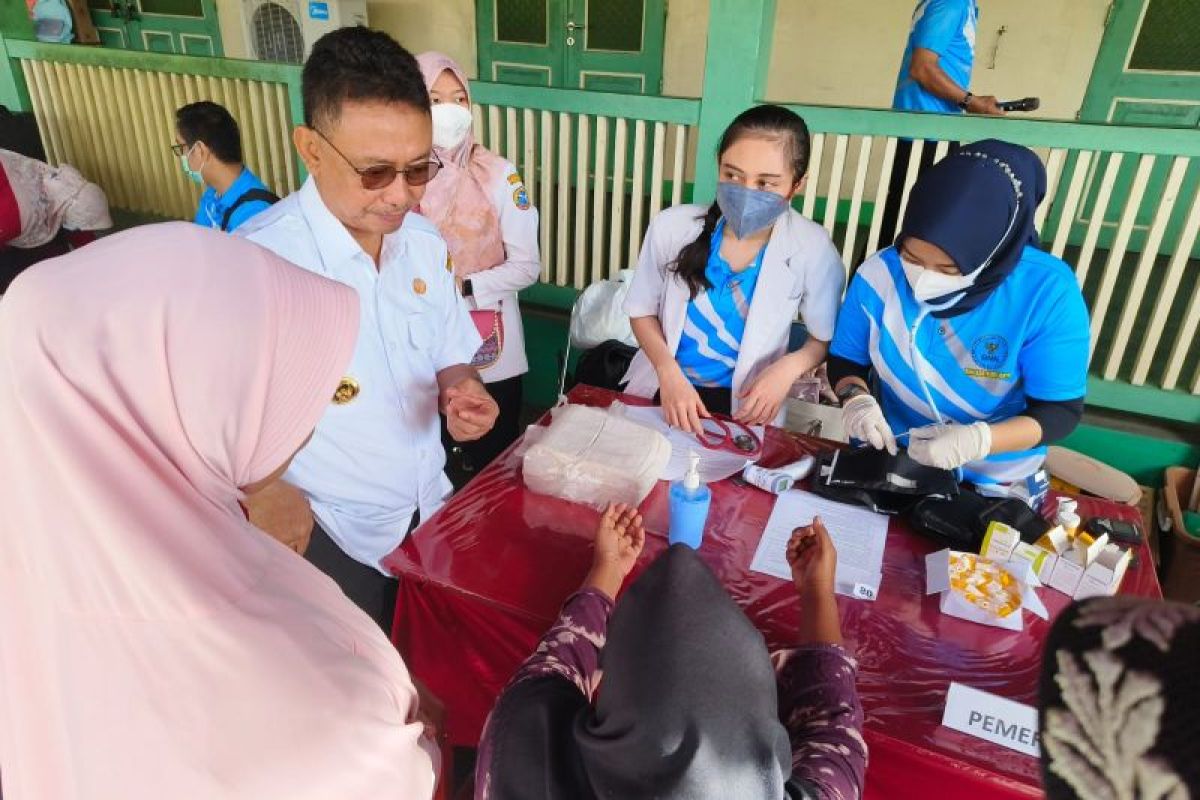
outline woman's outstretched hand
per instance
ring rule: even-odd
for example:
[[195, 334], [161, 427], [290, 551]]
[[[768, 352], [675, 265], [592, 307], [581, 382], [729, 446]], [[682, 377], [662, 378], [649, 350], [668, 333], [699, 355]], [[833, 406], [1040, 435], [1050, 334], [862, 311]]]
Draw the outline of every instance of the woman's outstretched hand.
[[596, 530], [593, 566], [584, 584], [600, 590], [614, 600], [624, 581], [636, 563], [645, 544], [645, 534], [641, 517], [636, 508], [621, 503], [615, 504], [610, 503], [601, 517]]

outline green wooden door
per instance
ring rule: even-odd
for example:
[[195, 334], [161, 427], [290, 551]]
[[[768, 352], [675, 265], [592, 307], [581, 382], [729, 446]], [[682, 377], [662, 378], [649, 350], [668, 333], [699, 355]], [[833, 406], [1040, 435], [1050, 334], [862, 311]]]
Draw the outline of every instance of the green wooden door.
[[566, 20], [564, 4], [561, 0], [479, 0], [476, 4], [479, 63], [479, 77], [484, 80], [504, 83], [541, 86], [562, 86], [565, 72], [565, 39], [563, 33]]
[[666, 0], [479, 0], [476, 5], [479, 61], [480, 78], [497, 82], [626, 93], [659, 94], [661, 89]]
[[650, 0], [575, 0], [568, 23], [567, 86], [589, 90], [660, 95], [662, 83], [662, 55], [665, 24], [665, 2]]
[[92, 18], [104, 46], [125, 49], [204, 56], [223, 56], [215, 0], [88, 0]]
[[[1200, 128], [1200, 4], [1195, 0], [1115, 0], [1079, 118], [1084, 121], [1141, 126]], [[1164, 191], [1171, 159], [1158, 158], [1138, 212], [1131, 246], [1140, 249]], [[1130, 194], [1138, 164], [1136, 158], [1124, 157], [1104, 219], [1106, 239], [1113, 234], [1124, 208], [1123, 199]], [[1090, 169], [1087, 192], [1075, 221], [1081, 229], [1092, 220], [1107, 159], [1102, 159]], [[1185, 179], [1181, 198], [1190, 198], [1200, 180], [1200, 165], [1193, 164]], [[1175, 239], [1189, 203], [1179, 202], [1166, 241]]]

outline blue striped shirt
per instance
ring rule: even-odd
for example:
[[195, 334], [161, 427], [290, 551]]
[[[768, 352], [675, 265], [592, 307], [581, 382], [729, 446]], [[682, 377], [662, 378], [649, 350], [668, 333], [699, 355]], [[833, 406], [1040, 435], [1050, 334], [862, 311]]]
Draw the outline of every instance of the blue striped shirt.
[[719, 253], [725, 222], [722, 218], [712, 233], [709, 258], [704, 274], [713, 287], [699, 293], [689, 302], [683, 330], [676, 353], [676, 359], [686, 377], [696, 386], [731, 388], [749, 309], [761, 270], [765, 247], [760, 250], [753, 263], [743, 270], [735, 272]]
[[[841, 311], [830, 351], [832, 355], [873, 367], [881, 385], [881, 407], [894, 433], [940, 422], [968, 424], [978, 421], [999, 422], [1022, 414], [1028, 397], [1049, 401], [1071, 400], [1085, 396], [1090, 338], [1088, 312], [1071, 267], [1050, 254], [1027, 246], [1016, 268], [981, 305], [962, 315], [941, 319], [929, 315], [930, 307], [915, 300], [894, 247], [867, 260], [852, 280]], [[963, 479], [979, 484], [1015, 482], [1026, 478], [1042, 467], [1046, 447], [993, 455], [965, 466]]]

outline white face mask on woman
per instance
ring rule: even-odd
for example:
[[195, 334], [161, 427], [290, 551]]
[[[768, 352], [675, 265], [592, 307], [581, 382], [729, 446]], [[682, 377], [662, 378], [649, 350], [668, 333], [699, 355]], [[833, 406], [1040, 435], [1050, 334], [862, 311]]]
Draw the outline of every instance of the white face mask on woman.
[[473, 124], [472, 113], [468, 107], [454, 103], [438, 103], [433, 105], [431, 110], [433, 134], [433, 143], [436, 147], [447, 150], [455, 148], [464, 141]]
[[910, 262], [901, 257], [901, 263], [908, 281], [917, 300], [924, 303], [934, 299], [962, 292], [973, 285], [977, 274], [951, 276]]

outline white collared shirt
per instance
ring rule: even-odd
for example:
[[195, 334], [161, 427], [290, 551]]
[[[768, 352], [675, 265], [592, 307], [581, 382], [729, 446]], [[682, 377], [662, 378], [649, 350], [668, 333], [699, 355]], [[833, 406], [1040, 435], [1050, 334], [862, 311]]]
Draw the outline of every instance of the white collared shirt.
[[400, 230], [384, 237], [379, 269], [325, 205], [311, 177], [302, 188], [245, 224], [238, 233], [302, 267], [355, 288], [361, 300], [360, 330], [352, 361], [345, 373], [359, 385], [359, 395], [345, 405], [330, 404], [311, 441], [294, 460], [284, 479], [304, 490], [322, 527], [352, 558], [374, 567], [403, 540], [415, 510], [427, 520], [450, 495], [451, 485], [444, 474], [445, 456], [440, 438], [437, 371], [469, 362], [482, 342], [447, 270], [447, 247], [433, 225], [415, 212], [408, 213]]

